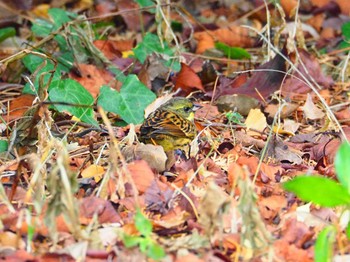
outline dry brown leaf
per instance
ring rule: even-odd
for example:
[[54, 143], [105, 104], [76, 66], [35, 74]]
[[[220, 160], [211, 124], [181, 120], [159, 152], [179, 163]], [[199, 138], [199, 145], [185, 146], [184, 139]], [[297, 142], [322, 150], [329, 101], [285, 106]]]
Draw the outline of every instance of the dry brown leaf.
[[143, 194], [151, 185], [155, 180], [155, 176], [147, 162], [143, 160], [136, 160], [135, 162], [129, 163], [127, 167], [130, 172], [136, 187], [140, 194]]
[[23, 95], [21, 95], [10, 101], [10, 103], [9, 114], [7, 115], [2, 116], [5, 120], [7, 122], [17, 119], [21, 118], [27, 110], [31, 107], [35, 97], [33, 95], [25, 94]]
[[117, 82], [114, 78], [107, 70], [98, 68], [94, 65], [90, 64], [79, 64], [77, 67], [80, 72], [81, 76], [82, 77], [78, 76], [72, 72], [69, 73], [69, 76], [73, 79], [77, 81], [95, 98], [98, 96], [100, 89], [103, 85], [108, 85], [112, 87], [117, 88]]
[[295, 9], [298, 5], [298, 1], [296, 0], [281, 0], [280, 3], [284, 11], [288, 16], [292, 16], [295, 12]]
[[[261, 134], [255, 131], [254, 130], [256, 130], [262, 132], [263, 132], [266, 127], [267, 127], [267, 123], [265, 115], [259, 110], [261, 109], [251, 109], [247, 117], [245, 123], [245, 127], [246, 125], [248, 132], [246, 132], [252, 136], [259, 135], [257, 136], [261, 135]], [[255, 129], [253, 130], [250, 129]]]
[[339, 6], [341, 10], [342, 14], [347, 15], [345, 16], [349, 16], [350, 14], [350, 1], [346, 0], [335, 0], [335, 1]]
[[105, 172], [104, 168], [103, 167], [98, 165], [93, 164], [91, 165], [90, 165], [81, 172], [81, 176], [84, 178], [89, 178], [94, 177], [95, 182], [98, 183], [102, 178]]
[[205, 50], [210, 49], [215, 47], [215, 41], [222, 42], [230, 46], [241, 47], [251, 47], [253, 43], [253, 38], [249, 34], [248, 29], [238, 26], [233, 25], [231, 26], [211, 31], [198, 32], [194, 34], [194, 37], [198, 42], [196, 53], [199, 54], [203, 53]]
[[175, 90], [180, 89], [187, 95], [191, 93], [193, 91], [197, 89], [204, 91], [204, 88], [202, 84], [201, 80], [197, 74], [187, 65], [183, 63], [181, 63], [181, 69], [179, 73], [176, 78], [175, 89]]
[[313, 103], [312, 98], [312, 97], [308, 92], [306, 101], [304, 105], [304, 106], [301, 107], [304, 113], [305, 118], [312, 120], [322, 119], [325, 115], [325, 113]]

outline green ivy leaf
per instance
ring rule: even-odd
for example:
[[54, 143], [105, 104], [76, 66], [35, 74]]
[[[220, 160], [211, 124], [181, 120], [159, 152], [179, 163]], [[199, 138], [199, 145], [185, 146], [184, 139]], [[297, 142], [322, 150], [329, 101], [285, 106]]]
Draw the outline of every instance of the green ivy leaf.
[[154, 34], [150, 33], [147, 33], [143, 39], [142, 42], [137, 45], [133, 50], [135, 57], [142, 63], [144, 63], [147, 57], [148, 56], [153, 53], [160, 54], [164, 60], [164, 64], [169, 67], [170, 67], [175, 71], [179, 71], [181, 67], [179, 62], [172, 58], [174, 55], [174, 51], [170, 48], [166, 42], [161, 43], [158, 36]]
[[251, 57], [250, 53], [245, 50], [245, 49], [238, 47], [231, 47], [221, 42], [216, 42], [215, 44], [215, 48], [223, 52], [225, 56], [229, 58], [230, 59], [250, 59]]
[[333, 245], [335, 241], [336, 231], [334, 227], [335, 226], [328, 226], [323, 229], [319, 234], [316, 241], [315, 246], [315, 261], [318, 262], [327, 262], [332, 260], [333, 252]]
[[350, 196], [346, 188], [332, 180], [323, 177], [317, 176], [298, 176], [292, 180], [287, 182], [283, 184], [284, 189], [292, 192], [295, 194], [301, 199], [305, 201], [310, 201], [316, 204], [318, 204], [324, 207], [332, 207], [340, 205], [345, 205], [350, 203]]
[[342, 34], [344, 37], [346, 41], [350, 41], [350, 22], [347, 22], [343, 24], [341, 28]]
[[[46, 65], [43, 66], [40, 70], [36, 72], [36, 76], [33, 83], [36, 91], [32, 90], [32, 87], [27, 82], [22, 91], [22, 92], [26, 94], [35, 94], [38, 89], [39, 85], [40, 78], [44, 73], [43, 80], [43, 84], [46, 85], [49, 80], [51, 76], [50, 72], [54, 70], [54, 66], [51, 60], [46, 60]], [[34, 73], [45, 61], [44, 59], [38, 56], [31, 54], [29, 54], [23, 58], [22, 61], [26, 68], [32, 73]], [[54, 74], [49, 87], [48, 90], [57, 87], [60, 81], [61, 77], [61, 70], [63, 69], [67, 70], [67, 68], [62, 65], [58, 64], [56, 69], [53, 74]]]
[[52, 8], [48, 10], [48, 13], [52, 19], [54, 23], [55, 27], [56, 30], [64, 24], [71, 21], [72, 19], [77, 17], [77, 15], [71, 12], [58, 8]]
[[156, 243], [150, 243], [147, 252], [147, 256], [152, 259], [157, 260], [164, 258], [166, 254], [164, 250], [161, 246]]
[[0, 42], [1, 42], [10, 37], [12, 37], [16, 35], [16, 31], [15, 28], [11, 27], [8, 27], [0, 29]]
[[[143, 8], [146, 7], [154, 6], [155, 4], [156, 3], [151, 0], [136, 0], [136, 1], [139, 5], [139, 6]], [[156, 10], [156, 8], [151, 8], [147, 10], [149, 12], [154, 14]]]
[[341, 184], [347, 189], [348, 193], [350, 193], [350, 145], [348, 142], [344, 142], [339, 148], [336, 155], [334, 163], [337, 177]]
[[139, 245], [140, 239], [142, 239], [138, 236], [134, 236], [126, 235], [126, 233], [123, 237], [123, 241], [124, 245], [128, 248], [133, 247]]
[[144, 119], [144, 109], [156, 98], [155, 94], [139, 81], [136, 75], [128, 75], [125, 80], [121, 89], [119, 92], [107, 86], [103, 86], [100, 91], [100, 95], [98, 99], [98, 103], [104, 110], [115, 113], [121, 116], [123, 120], [128, 123], [132, 123], [136, 124], [141, 123]]
[[8, 141], [6, 140], [0, 140], [0, 153], [5, 152], [8, 150]]
[[52, 31], [54, 26], [52, 26], [54, 25], [46, 20], [40, 19], [36, 19], [31, 29], [33, 33], [37, 36], [41, 37], [45, 37], [49, 35]]
[[152, 230], [152, 224], [149, 219], [148, 219], [138, 210], [135, 215], [134, 221], [135, 219], [135, 225], [137, 229], [140, 233], [142, 235], [145, 237], [147, 237], [151, 234]]
[[94, 118], [94, 114], [92, 108], [88, 107], [84, 107], [74, 106], [75, 105], [82, 105], [91, 106], [94, 102], [94, 100], [90, 93], [79, 83], [72, 79], [64, 79], [66, 80], [61, 80], [56, 88], [52, 88], [49, 93], [49, 97], [50, 101], [55, 102], [61, 102], [73, 104], [74, 105], [55, 105], [56, 109], [61, 112], [67, 111], [78, 118], [82, 121], [95, 125], [97, 125], [97, 122]]

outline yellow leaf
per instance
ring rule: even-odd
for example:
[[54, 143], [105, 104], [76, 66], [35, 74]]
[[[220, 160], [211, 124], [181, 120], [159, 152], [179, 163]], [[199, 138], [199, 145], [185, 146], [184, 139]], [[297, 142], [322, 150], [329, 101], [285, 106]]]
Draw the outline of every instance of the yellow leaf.
[[89, 178], [94, 177], [95, 182], [97, 182], [98, 183], [102, 178], [105, 172], [104, 168], [101, 166], [92, 164], [92, 165], [89, 166], [82, 171], [81, 174], [83, 178]]
[[256, 135], [260, 135], [260, 133], [254, 131], [254, 130], [258, 131], [263, 132], [267, 125], [266, 117], [264, 115], [260, 110], [261, 109], [251, 109], [246, 119], [245, 124], [247, 128], [248, 132], [248, 134], [252, 136]]
[[123, 51], [122, 54], [122, 58], [128, 58], [130, 56], [134, 55], [134, 53], [131, 49], [130, 51]]

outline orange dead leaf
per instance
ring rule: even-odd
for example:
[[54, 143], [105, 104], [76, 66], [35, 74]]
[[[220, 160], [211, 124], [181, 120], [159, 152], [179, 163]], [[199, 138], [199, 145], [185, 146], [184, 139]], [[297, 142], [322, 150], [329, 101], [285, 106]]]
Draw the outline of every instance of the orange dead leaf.
[[350, 14], [350, 1], [346, 0], [336, 0], [335, 2], [338, 4], [342, 13], [343, 14], [349, 16]]
[[248, 135], [249, 133], [251, 136], [256, 135], [260, 135], [260, 134], [252, 130], [250, 130], [248, 129], [253, 129], [261, 132], [266, 128], [267, 124], [266, 118], [264, 114], [259, 110], [261, 109], [251, 109], [246, 119], [245, 124], [248, 130]]
[[330, 2], [332, 0], [310, 0], [310, 1], [312, 4], [313, 5], [318, 7], [322, 7]]
[[150, 187], [152, 183], [155, 179], [155, 175], [154, 174], [149, 166], [146, 161], [142, 160], [138, 160], [128, 164], [128, 168], [130, 172], [136, 187], [138, 190], [140, 194], [142, 194]]
[[297, 0], [296, 0], [281, 0], [280, 3], [283, 9], [288, 16], [294, 15], [293, 14], [295, 11], [296, 6], [297, 8], [298, 2]]
[[7, 121], [8, 122], [19, 118], [22, 117], [25, 112], [31, 107], [35, 97], [33, 95], [25, 94], [26, 95], [21, 95], [10, 101], [9, 115], [3, 116], [6, 122]]
[[307, 23], [313, 27], [314, 27], [319, 33], [321, 29], [325, 18], [325, 14], [322, 14], [322, 13], [311, 17], [311, 18], [307, 20]]
[[198, 41], [197, 51], [195, 52], [199, 54], [202, 53], [206, 50], [214, 47], [215, 41], [219, 41], [224, 43], [230, 46], [243, 47], [248, 47], [252, 46], [253, 42], [253, 38], [249, 36], [249, 32], [248, 29], [233, 25], [228, 27], [215, 30], [208, 32], [198, 32], [194, 34], [194, 38]]
[[69, 76], [70, 77], [79, 82], [83, 87], [89, 91], [91, 95], [95, 98], [99, 95], [99, 91], [102, 85], [107, 85], [107, 84], [113, 87], [116, 87], [116, 81], [111, 74], [107, 71], [103, 69], [100, 69], [93, 65], [84, 64], [80, 64], [79, 63], [78, 68], [81, 74], [81, 78], [70, 71]]
[[105, 172], [104, 168], [101, 166], [92, 164], [86, 168], [81, 172], [81, 176], [84, 178], [89, 178], [94, 177], [95, 182], [97, 183], [102, 179], [103, 175]]
[[133, 48], [134, 43], [134, 39], [129, 39], [127, 40], [98, 40], [94, 41], [94, 45], [103, 52], [106, 57], [110, 60], [116, 59], [121, 57], [122, 56], [122, 52], [129, 51]]
[[215, 47], [215, 42], [212, 36], [206, 32], [199, 32], [194, 34], [194, 38], [198, 41], [196, 52], [197, 54], [201, 54], [205, 52], [206, 50], [211, 49]]
[[232, 188], [237, 182], [237, 180], [239, 177], [244, 178], [245, 176], [245, 174], [242, 168], [242, 166], [235, 162], [234, 162], [230, 164], [228, 170], [228, 178], [229, 184]]
[[204, 88], [202, 84], [201, 80], [197, 74], [187, 65], [183, 63], [181, 63], [181, 70], [176, 78], [175, 89], [179, 89], [180, 88], [187, 94], [191, 93], [194, 89], [198, 89], [204, 91]]

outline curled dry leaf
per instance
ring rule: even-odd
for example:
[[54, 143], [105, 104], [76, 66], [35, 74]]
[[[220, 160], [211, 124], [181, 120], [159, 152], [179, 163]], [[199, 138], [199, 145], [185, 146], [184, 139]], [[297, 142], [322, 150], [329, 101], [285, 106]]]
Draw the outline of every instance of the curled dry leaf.
[[130, 162], [136, 159], [141, 159], [145, 161], [151, 169], [153, 169], [160, 173], [161, 172], [165, 171], [166, 167], [167, 156], [164, 151], [163, 147], [157, 145], [147, 144], [140, 143], [140, 144], [135, 145], [127, 146], [123, 148], [122, 152], [125, 158], [128, 162]]
[[155, 176], [153, 172], [148, 164], [145, 160], [136, 160], [135, 162], [129, 163], [127, 167], [131, 174], [131, 176], [136, 187], [139, 192], [139, 194], [142, 194], [146, 192], [146, 191], [151, 185], [155, 180]]
[[33, 95], [26, 94], [22, 95], [21, 95], [10, 101], [10, 104], [9, 113], [3, 116], [2, 117], [8, 122], [22, 117], [24, 114], [32, 105], [35, 97]]
[[92, 178], [92, 176], [97, 184], [102, 178], [105, 171], [103, 167], [98, 165], [93, 164], [91, 165], [90, 165], [81, 172], [81, 176], [84, 178]]
[[302, 109], [306, 118], [312, 120], [322, 119], [325, 115], [325, 113], [313, 103], [312, 98], [312, 97], [308, 92], [306, 101]]
[[175, 89], [179, 89], [183, 90], [185, 94], [189, 94], [196, 89], [204, 91], [204, 88], [202, 84], [201, 80], [197, 74], [187, 65], [183, 63], [181, 63], [181, 70], [177, 76], [176, 78]]
[[220, 112], [233, 111], [235, 111], [239, 113], [244, 116], [246, 116], [249, 114], [250, 110], [258, 107], [260, 103], [259, 102], [256, 98], [248, 96], [249, 95], [239, 94], [234, 94], [232, 95], [223, 95], [218, 98], [215, 102]]
[[95, 65], [87, 64], [78, 64], [77, 68], [82, 76], [77, 76], [77, 75], [71, 72], [69, 74], [70, 78], [71, 78], [77, 81], [95, 98], [97, 97], [100, 91], [101, 86], [104, 85], [108, 85], [117, 88], [117, 83], [113, 76], [106, 70], [97, 68]]
[[215, 41], [222, 42], [230, 46], [241, 47], [251, 47], [253, 44], [253, 38], [249, 34], [249, 29], [238, 26], [232, 25], [231, 26], [211, 31], [198, 32], [194, 34], [194, 37], [198, 42], [196, 53], [200, 54], [207, 50], [215, 47]]
[[257, 130], [258, 131], [263, 132], [266, 127], [267, 127], [267, 123], [265, 115], [259, 110], [261, 109], [251, 109], [246, 119], [245, 124], [247, 128], [248, 132], [251, 136], [258, 135], [258, 136], [261, 135], [261, 134], [253, 130]]

